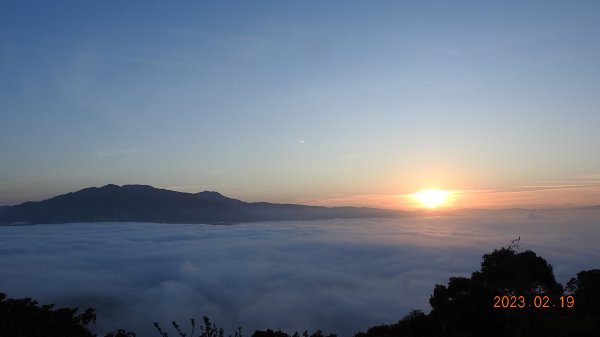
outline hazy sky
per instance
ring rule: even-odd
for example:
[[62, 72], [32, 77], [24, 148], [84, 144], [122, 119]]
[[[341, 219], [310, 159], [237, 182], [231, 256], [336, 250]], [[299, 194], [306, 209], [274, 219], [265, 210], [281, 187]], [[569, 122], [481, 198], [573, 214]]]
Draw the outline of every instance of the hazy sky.
[[137, 183], [190, 192], [213, 190], [241, 199], [322, 204], [359, 204], [399, 208], [401, 195], [432, 187], [456, 190], [456, 207], [478, 206], [600, 204], [600, 3], [593, 1], [504, 1], [495, 3], [475, 1], [224, 1], [176, 3], [161, 1], [36, 2], [6, 1], [0, 2], [0, 205], [40, 199], [90, 186]]

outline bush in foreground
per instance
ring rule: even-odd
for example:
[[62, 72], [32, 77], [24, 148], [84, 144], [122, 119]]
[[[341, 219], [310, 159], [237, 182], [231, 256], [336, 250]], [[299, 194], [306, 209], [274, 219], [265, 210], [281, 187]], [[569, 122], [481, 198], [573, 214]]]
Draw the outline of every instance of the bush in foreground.
[[[324, 336], [320, 330], [318, 330], [312, 334], [309, 334], [307, 330], [301, 335], [296, 331], [292, 336], [280, 330], [275, 331], [271, 329], [265, 330], [256, 330], [252, 336], [253, 337], [332, 337], [337, 337], [336, 335], [332, 334]], [[209, 317], [203, 316], [203, 324], [200, 325], [200, 334], [196, 337], [224, 337], [224, 331], [222, 328], [218, 328], [215, 323], [211, 323]], [[171, 324], [179, 337], [194, 337], [195, 327], [196, 329], [196, 323], [194, 319], [190, 319], [190, 323], [191, 331], [189, 336], [187, 332], [184, 332], [178, 323], [174, 321]], [[169, 333], [165, 332], [158, 322], [153, 323], [159, 334], [163, 337], [169, 337]], [[240, 327], [235, 331], [233, 336], [229, 335], [229, 337], [242, 337], [242, 332]]]

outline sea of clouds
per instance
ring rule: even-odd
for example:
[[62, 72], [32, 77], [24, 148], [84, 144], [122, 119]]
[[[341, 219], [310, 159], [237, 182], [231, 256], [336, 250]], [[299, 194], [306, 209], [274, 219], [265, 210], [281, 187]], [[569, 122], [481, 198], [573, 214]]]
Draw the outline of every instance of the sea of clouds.
[[97, 309], [98, 321], [92, 329], [100, 335], [118, 328], [135, 331], [139, 337], [158, 335], [151, 323], [157, 321], [167, 328], [174, 319], [185, 327], [190, 318], [200, 319], [205, 314], [229, 333], [241, 325], [245, 336], [250, 336], [255, 329], [281, 329], [288, 332], [319, 329], [342, 336], [350, 336], [373, 325], [396, 322], [412, 309], [430, 310], [428, 300], [436, 283], [445, 283], [450, 276], [467, 275], [479, 269], [482, 254], [509, 244], [514, 238], [521, 237], [520, 250], [531, 249], [552, 263], [558, 282], [565, 283], [579, 271], [600, 267], [600, 209], [588, 210], [467, 212], [451, 215], [398, 218], [256, 223], [225, 226], [130, 223], [93, 223], [25, 226], [0, 226], [0, 291], [14, 298], [31, 297], [42, 303], [55, 303], [60, 306], [92, 307]]

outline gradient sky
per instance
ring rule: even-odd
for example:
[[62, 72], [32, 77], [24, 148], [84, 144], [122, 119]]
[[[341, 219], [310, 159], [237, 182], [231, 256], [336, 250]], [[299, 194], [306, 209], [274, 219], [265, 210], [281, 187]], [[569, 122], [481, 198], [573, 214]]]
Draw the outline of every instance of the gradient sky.
[[455, 207], [495, 207], [600, 204], [600, 3], [595, 1], [506, 1], [484, 4], [479, 1], [228, 1], [197, 2], [133, 1], [4, 1], [0, 3], [0, 206], [41, 199], [86, 187], [108, 184], [145, 184], [187, 192], [215, 190], [232, 197], [251, 201], [298, 202], [329, 205], [344, 204], [407, 208], [403, 195], [434, 187], [455, 190]]

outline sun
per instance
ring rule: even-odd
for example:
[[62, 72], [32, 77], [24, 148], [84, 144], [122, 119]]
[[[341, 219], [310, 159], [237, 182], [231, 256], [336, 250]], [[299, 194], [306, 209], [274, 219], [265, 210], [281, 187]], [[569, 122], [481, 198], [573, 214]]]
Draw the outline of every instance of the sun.
[[413, 197], [425, 207], [431, 208], [435, 208], [443, 204], [448, 201], [449, 196], [449, 192], [444, 190], [434, 189], [426, 189], [414, 194]]

